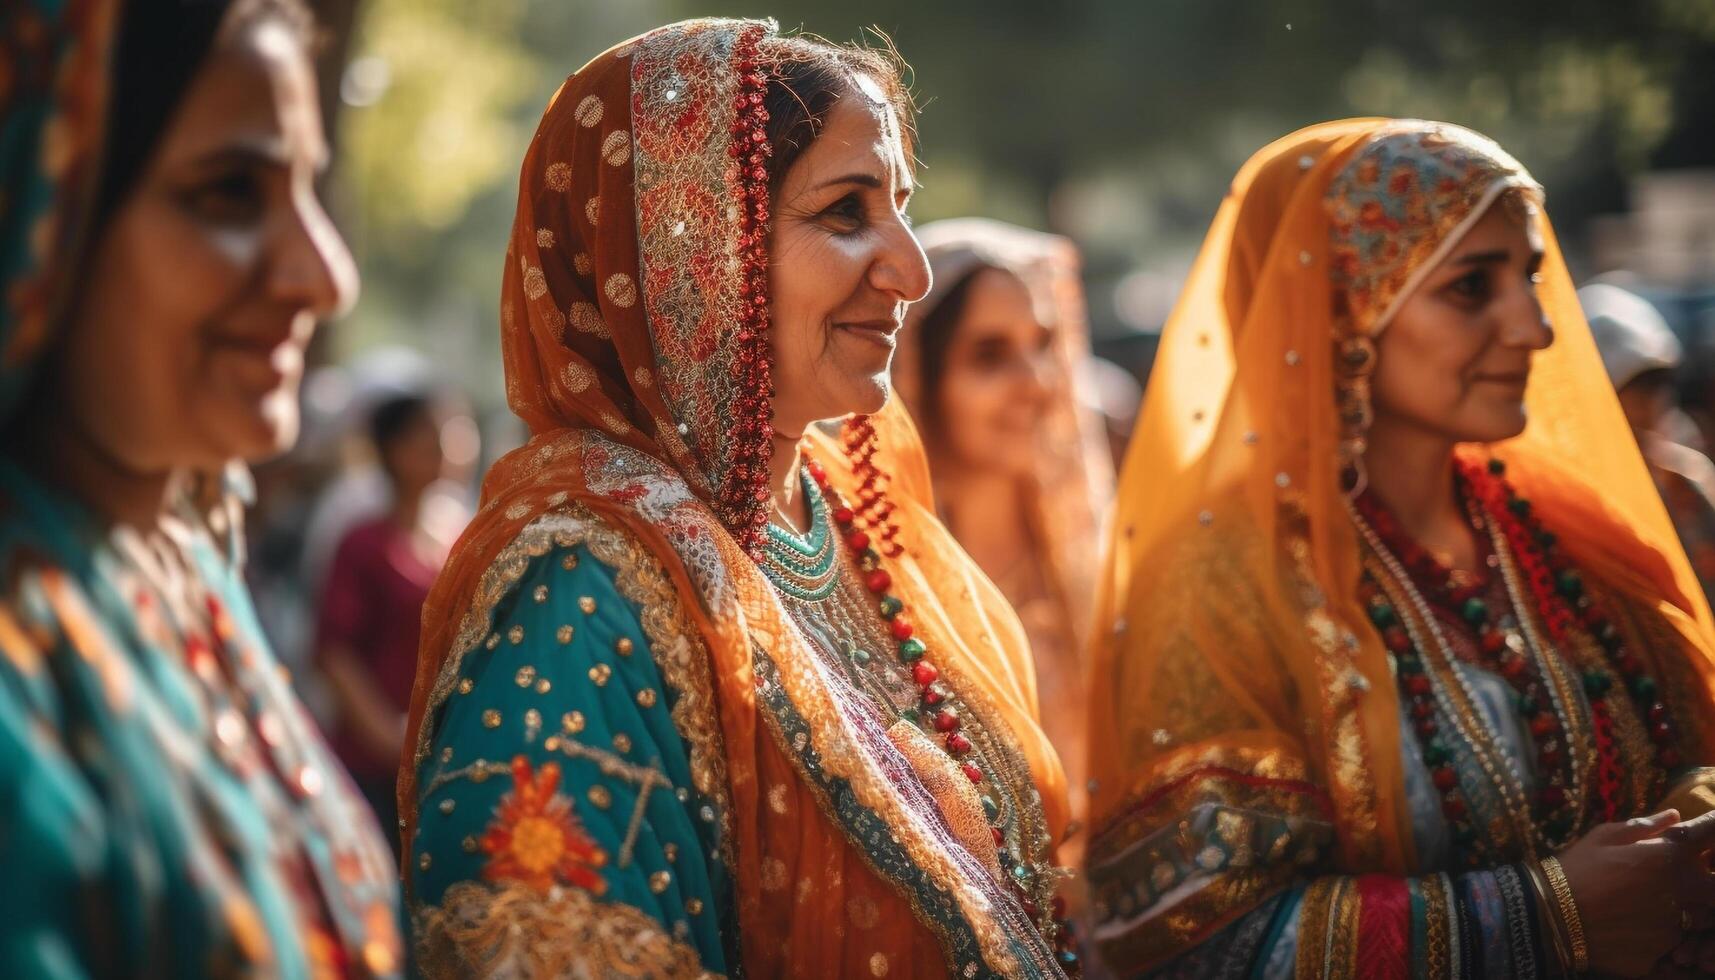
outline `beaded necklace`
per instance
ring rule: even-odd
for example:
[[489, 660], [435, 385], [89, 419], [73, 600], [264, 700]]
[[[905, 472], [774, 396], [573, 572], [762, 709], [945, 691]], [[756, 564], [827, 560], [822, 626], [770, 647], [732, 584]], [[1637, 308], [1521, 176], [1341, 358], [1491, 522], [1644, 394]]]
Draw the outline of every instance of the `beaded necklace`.
[[[1455, 840], [1473, 866], [1485, 861], [1450, 748], [1438, 729], [1437, 708], [1450, 719], [1502, 800], [1527, 852], [1551, 852], [1577, 836], [1582, 815], [1606, 822], [1619, 816], [1622, 764], [1615, 734], [1615, 717], [1607, 696], [1613, 687], [1612, 664], [1624, 677], [1664, 769], [1679, 764], [1674, 729], [1639, 658], [1625, 649], [1623, 636], [1585, 588], [1575, 568], [1555, 549], [1556, 539], [1532, 518], [1529, 505], [1504, 482], [1502, 463], [1492, 460], [1487, 471], [1461, 463], [1455, 477], [1473, 527], [1489, 550], [1487, 565], [1499, 570], [1515, 617], [1500, 615], [1483, 597], [1487, 575], [1466, 582], [1402, 533], [1390, 514], [1370, 495], [1361, 496], [1350, 512], [1372, 555], [1360, 588], [1371, 618], [1392, 653], [1400, 690]], [[1512, 687], [1514, 708], [1531, 733], [1545, 780], [1535, 794], [1526, 793], [1523, 778], [1497, 746], [1492, 733], [1470, 709], [1476, 697], [1451, 664], [1461, 651], [1443, 635], [1431, 603], [1471, 630], [1476, 639], [1475, 656], [1461, 657], [1501, 676]], [[1576, 676], [1573, 608], [1601, 650]], [[1575, 691], [1580, 683], [1590, 707], [1588, 728]]]
[[[975, 710], [947, 684], [908, 617], [905, 602], [890, 592], [893, 582], [867, 532], [856, 527], [857, 515], [839, 497], [819, 465], [807, 458], [803, 465], [805, 498], [810, 515], [809, 527], [802, 536], [770, 523], [758, 565], [782, 598], [790, 616], [809, 636], [822, 638], [836, 648], [835, 666], [887, 720], [903, 719], [915, 725], [948, 754], [979, 792], [1004, 880], [1027, 913], [1052, 939], [1060, 925], [1044, 911], [1060, 907], [1053, 896], [1056, 880], [1046, 860], [1048, 837], [1028, 768], [980, 718]], [[876, 656], [876, 648], [892, 647], [892, 658]]]

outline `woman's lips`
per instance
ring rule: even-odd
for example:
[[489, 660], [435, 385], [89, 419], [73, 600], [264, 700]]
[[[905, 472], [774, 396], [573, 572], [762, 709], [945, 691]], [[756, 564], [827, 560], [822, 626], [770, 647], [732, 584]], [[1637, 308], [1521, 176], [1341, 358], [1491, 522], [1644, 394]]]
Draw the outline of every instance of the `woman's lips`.
[[879, 320], [855, 321], [835, 323], [835, 327], [865, 341], [890, 350], [896, 346], [896, 335], [901, 325], [900, 321], [892, 319], [877, 319]]

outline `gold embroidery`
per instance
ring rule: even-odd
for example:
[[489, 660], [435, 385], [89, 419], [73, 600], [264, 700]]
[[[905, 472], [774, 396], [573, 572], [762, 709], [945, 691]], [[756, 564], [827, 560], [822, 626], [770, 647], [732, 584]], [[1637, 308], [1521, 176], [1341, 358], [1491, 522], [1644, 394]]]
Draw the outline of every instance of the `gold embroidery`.
[[576, 888], [562, 888], [545, 895], [523, 886], [494, 887], [467, 881], [450, 886], [439, 906], [419, 908], [414, 917], [417, 965], [429, 980], [486, 976], [530, 978], [587, 977], [640, 978], [719, 978], [704, 971], [695, 950], [664, 931], [662, 924], [635, 907], [615, 902], [603, 902]]

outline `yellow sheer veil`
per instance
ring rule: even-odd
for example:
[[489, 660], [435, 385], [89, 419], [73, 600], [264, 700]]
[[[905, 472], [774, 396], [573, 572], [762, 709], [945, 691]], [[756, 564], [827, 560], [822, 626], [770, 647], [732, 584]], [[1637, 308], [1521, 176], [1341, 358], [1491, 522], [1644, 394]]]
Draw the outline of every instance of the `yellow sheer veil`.
[[[1397, 697], [1384, 648], [1356, 600], [1360, 553], [1339, 480], [1340, 445], [1329, 187], [1355, 155], [1381, 136], [1434, 128], [1445, 139], [1489, 141], [1446, 124], [1370, 118], [1320, 124], [1284, 137], [1257, 153], [1235, 176], [1166, 328], [1121, 479], [1092, 655], [1091, 772], [1102, 788], [1091, 806], [1097, 838], [1141, 798], [1196, 767], [1213, 763], [1308, 780], [1327, 790], [1339, 832], [1339, 862], [1357, 869], [1403, 871], [1412, 859], [1403, 792]], [[1709, 612], [1613, 395], [1546, 215], [1540, 217], [1546, 251], [1539, 294], [1556, 342], [1535, 356], [1527, 394], [1528, 427], [1517, 439], [1467, 450], [1497, 456], [1576, 562], [1625, 600], [1654, 613], [1681, 654], [1667, 676], [1707, 714], [1712, 682]], [[1689, 738], [1708, 747], [1707, 724], [1680, 710]]]

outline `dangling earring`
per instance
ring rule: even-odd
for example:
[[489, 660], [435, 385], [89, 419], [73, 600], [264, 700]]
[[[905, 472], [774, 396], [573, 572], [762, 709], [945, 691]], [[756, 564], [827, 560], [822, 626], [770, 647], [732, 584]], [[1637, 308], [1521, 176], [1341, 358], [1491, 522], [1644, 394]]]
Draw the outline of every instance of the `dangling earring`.
[[1336, 404], [1341, 430], [1341, 437], [1338, 449], [1342, 490], [1350, 499], [1359, 496], [1367, 486], [1367, 474], [1364, 464], [1364, 455], [1367, 448], [1367, 433], [1373, 420], [1370, 380], [1378, 356], [1374, 343], [1368, 336], [1354, 335], [1336, 341]]

